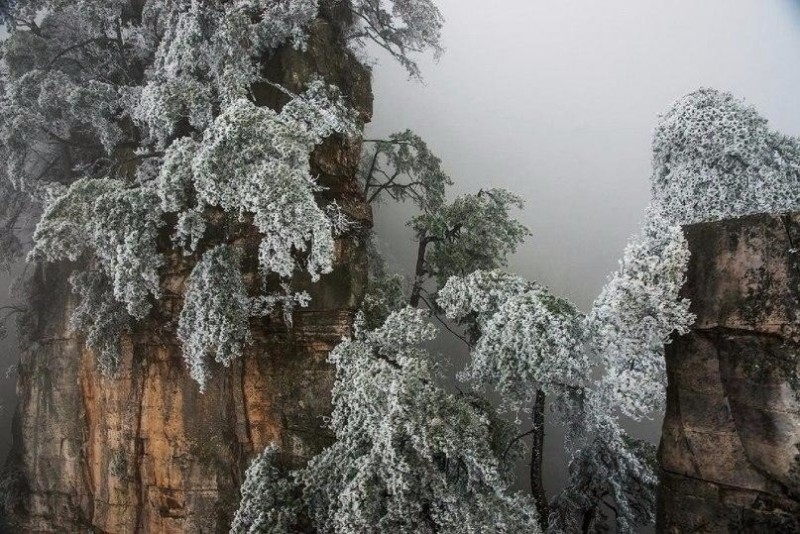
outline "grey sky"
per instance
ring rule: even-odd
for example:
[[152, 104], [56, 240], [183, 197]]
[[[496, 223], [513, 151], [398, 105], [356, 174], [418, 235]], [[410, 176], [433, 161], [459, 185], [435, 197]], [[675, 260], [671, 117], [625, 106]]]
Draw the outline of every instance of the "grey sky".
[[[457, 183], [456, 191], [470, 191], [489, 186], [505, 187], [520, 193], [528, 202], [521, 217], [534, 233], [512, 262], [511, 270], [549, 285], [556, 293], [571, 297], [585, 309], [615, 266], [628, 237], [635, 232], [649, 198], [650, 143], [657, 116], [677, 98], [703, 85], [728, 90], [752, 104], [780, 131], [800, 136], [800, 2], [793, 0], [495, 0], [436, 0], [446, 19], [444, 39], [447, 51], [438, 64], [423, 57], [424, 85], [408, 80], [404, 70], [383, 56], [374, 69], [375, 113], [370, 135], [376, 137], [409, 127], [426, 138]], [[400, 212], [382, 205], [378, 228], [400, 260], [412, 253], [401, 225], [391, 224]]]
[[[457, 183], [456, 192], [474, 191], [483, 187], [506, 187], [526, 197], [527, 206], [520, 216], [534, 234], [512, 261], [511, 270], [548, 284], [555, 293], [568, 296], [585, 310], [615, 266], [628, 237], [635, 232], [649, 197], [650, 139], [657, 115], [678, 97], [701, 86], [710, 86], [742, 96], [784, 132], [800, 136], [800, 0], [436, 0], [447, 20], [443, 39], [448, 50], [437, 65], [423, 57], [424, 85], [407, 80], [406, 72], [383, 55], [374, 70], [375, 116], [368, 135], [376, 137], [411, 127], [428, 141]], [[413, 251], [405, 229], [396, 223], [404, 212], [387, 204], [379, 209], [378, 228], [397, 260], [409, 265]], [[0, 454], [5, 452], [13, 403], [13, 379], [0, 382], [2, 400]], [[561, 451], [556, 429], [549, 429], [548, 458], [558, 458]], [[563, 478], [563, 465], [547, 464], [546, 476], [552, 490], [555, 478]], [[637, 430], [656, 440], [660, 427], [657, 421]], [[7, 341], [0, 348], [9, 355], [0, 371], [16, 356], [16, 348]]]
[[[455, 193], [502, 186], [521, 194], [528, 202], [520, 217], [533, 233], [511, 262], [510, 270], [547, 284], [557, 294], [569, 297], [586, 310], [615, 266], [629, 237], [636, 232], [649, 198], [650, 143], [657, 116], [679, 97], [702, 86], [729, 91], [756, 107], [779, 131], [800, 136], [800, 0], [435, 0], [446, 18], [444, 43], [448, 50], [437, 65], [427, 57], [421, 61], [426, 84], [414, 83], [391, 59], [382, 56], [374, 69], [375, 115], [368, 134], [375, 138], [410, 127], [428, 141], [456, 182]], [[396, 221], [406, 219], [409, 210], [388, 205], [379, 206], [376, 226], [390, 258], [410, 272], [415, 251], [405, 228]], [[544, 476], [550, 495], [562, 485], [566, 475], [561, 428], [548, 424]], [[633, 435], [658, 442], [662, 423], [658, 416], [650, 422], [625, 425]], [[525, 483], [527, 466], [521, 464], [521, 483]]]

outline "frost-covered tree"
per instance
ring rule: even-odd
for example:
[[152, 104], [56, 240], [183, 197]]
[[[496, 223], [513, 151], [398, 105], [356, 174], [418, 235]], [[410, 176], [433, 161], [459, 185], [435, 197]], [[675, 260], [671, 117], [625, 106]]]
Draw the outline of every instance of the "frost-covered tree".
[[77, 261], [88, 253], [97, 261], [111, 281], [114, 298], [126, 305], [129, 314], [135, 318], [144, 318], [152, 307], [149, 297], [160, 297], [159, 272], [163, 259], [157, 248], [158, 229], [163, 225], [155, 193], [143, 187], [126, 187], [122, 181], [111, 179], [84, 179], [73, 182], [62, 194], [57, 195], [48, 203], [33, 235], [34, 245], [29, 257], [49, 261]]
[[[343, 219], [336, 206], [324, 204], [308, 162], [313, 149], [331, 135], [352, 135], [359, 126], [338, 90], [319, 78], [291, 91], [266, 78], [261, 66], [281, 47], [305, 47], [306, 27], [316, 19], [322, 4], [354, 12], [346, 32], [356, 48], [369, 39], [383, 44], [410, 69], [415, 64], [408, 54], [439, 49], [440, 14], [427, 0], [381, 2], [334, 0], [237, 0], [230, 2], [206, 2], [199, 0], [122, 0], [100, 1], [21, 0], [0, 5], [8, 17], [9, 38], [2, 44], [4, 60], [0, 86], [0, 159], [4, 160], [0, 225], [0, 251], [8, 263], [22, 254], [30, 224], [34, 224], [32, 260], [77, 262], [77, 269], [89, 269], [97, 274], [72, 278], [76, 294], [83, 300], [116, 309], [115, 301], [124, 305], [133, 323], [119, 317], [93, 325], [90, 315], [77, 312], [72, 324], [86, 331], [89, 343], [107, 363], [118, 359], [119, 335], [147, 314], [161, 295], [161, 268], [174, 251], [198, 259], [210, 248], [236, 240], [251, 228], [260, 238], [258, 261], [263, 278], [261, 287], [248, 287], [248, 296], [260, 304], [237, 312], [239, 318], [283, 304], [302, 305], [308, 300], [282, 287], [297, 273], [305, 270], [313, 281], [331, 270], [334, 238], [342, 231]], [[254, 95], [265, 85], [285, 95], [278, 109], [262, 108]], [[187, 344], [187, 361], [195, 361], [211, 343]], [[158, 240], [167, 224], [173, 237], [171, 248]], [[196, 308], [193, 317], [214, 315], [214, 311]], [[210, 332], [193, 332], [194, 339], [214, 337]], [[239, 346], [222, 343], [223, 351]], [[224, 363], [233, 353], [219, 356]]]
[[416, 307], [424, 289], [424, 283], [431, 278], [440, 288], [450, 277], [464, 275], [475, 269], [491, 269], [505, 265], [508, 256], [513, 253], [529, 234], [527, 228], [512, 217], [511, 212], [524, 206], [521, 198], [503, 189], [489, 189], [461, 196], [433, 211], [423, 213], [413, 219], [410, 224], [416, 235], [418, 250], [410, 303]]
[[558, 407], [566, 419], [568, 452], [570, 456], [568, 481], [565, 488], [554, 497], [550, 504], [549, 532], [563, 534], [578, 532], [635, 532], [638, 527], [654, 524], [655, 518], [656, 490], [657, 484], [655, 447], [650, 443], [627, 436], [613, 412], [613, 406], [603, 405], [593, 389], [574, 390], [572, 395], [558, 400], [569, 405]]
[[680, 226], [669, 223], [657, 208], [651, 207], [647, 211], [642, 231], [625, 249], [618, 271], [614, 273], [595, 301], [586, 320], [587, 333], [592, 347], [602, 362], [608, 379], [603, 384], [603, 392], [608, 404], [615, 406], [624, 414], [638, 420], [663, 406], [666, 379], [664, 355], [664, 344], [669, 342], [672, 333], [685, 334], [696, 318], [689, 312], [689, 301], [680, 297], [680, 290], [684, 283], [689, 259], [689, 249]]
[[300, 486], [295, 481], [292, 476], [285, 472], [279, 465], [278, 459], [279, 451], [276, 446], [271, 445], [255, 458], [245, 473], [245, 480], [240, 490], [242, 498], [231, 525], [230, 534], [282, 534], [299, 531], [298, 525], [303, 510]]
[[184, 356], [191, 375], [200, 385], [201, 390], [205, 389], [208, 377], [206, 358], [211, 352], [217, 362], [227, 366], [236, 358], [242, 355], [244, 344], [251, 342], [249, 326], [250, 305], [246, 287], [241, 272], [241, 252], [226, 245], [221, 245], [206, 252], [195, 267], [188, 281], [184, 305], [180, 315], [177, 334], [184, 347]]
[[482, 190], [475, 194], [462, 195], [451, 202], [446, 201], [447, 188], [453, 182], [442, 168], [440, 159], [433, 154], [427, 145], [419, 136], [409, 130], [389, 136], [387, 140], [372, 140], [364, 155], [360, 174], [366, 198], [371, 203], [378, 202], [388, 197], [397, 202], [411, 201], [420, 212], [408, 222], [415, 235], [417, 251], [409, 303], [416, 308], [422, 300], [435, 313], [435, 299], [424, 298], [427, 282], [432, 280], [439, 289], [452, 276], [463, 276], [477, 269], [491, 269], [504, 266], [509, 255], [513, 253], [529, 234], [528, 230], [512, 216], [512, 211], [524, 207], [519, 197], [503, 189]]
[[664, 346], [676, 335], [685, 334], [695, 318], [689, 311], [689, 301], [680, 297], [689, 258], [689, 250], [681, 228], [669, 222], [655, 206], [647, 210], [642, 230], [625, 249], [619, 270], [613, 274], [594, 303], [583, 324], [586, 348], [603, 373], [585, 388], [571, 390], [557, 401], [568, 428], [567, 444], [570, 455], [570, 475], [566, 489], [552, 501], [551, 528], [557, 532], [597, 532], [613, 521], [618, 531], [631, 532], [638, 525], [651, 524], [655, 519], [655, 450], [651, 444], [627, 436], [618, 420], [620, 414], [639, 420], [662, 408], [666, 384]]
[[419, 210], [425, 212], [438, 209], [445, 201], [446, 188], [454, 183], [442, 168], [440, 159], [432, 153], [425, 141], [409, 129], [402, 132], [393, 134], [384, 140], [365, 140], [365, 148], [360, 169], [360, 178], [363, 184], [364, 195], [370, 203], [380, 201], [387, 196], [396, 202], [401, 201], [412, 200]]
[[383, 258], [375, 245], [374, 236], [367, 241], [369, 263], [368, 284], [368, 289], [361, 304], [362, 318], [364, 331], [379, 328], [392, 312], [400, 310], [408, 305], [408, 297], [405, 286], [405, 279], [401, 274], [390, 273]]
[[642, 232], [626, 248], [619, 270], [611, 277], [586, 318], [568, 301], [553, 296], [539, 285], [498, 271], [476, 272], [466, 277], [452, 277], [439, 294], [439, 304], [449, 317], [466, 325], [475, 341], [467, 367], [460, 376], [482, 388], [491, 387], [499, 393], [506, 407], [531, 409], [533, 430], [531, 485], [540, 511], [548, 510], [541, 479], [542, 448], [545, 395], [550, 396], [558, 416], [568, 427], [567, 449], [570, 459], [570, 478], [567, 488], [552, 500], [551, 532], [598, 531], [613, 519], [620, 531], [631, 532], [635, 526], [652, 522], [656, 478], [653, 470], [652, 447], [628, 437], [619, 424], [618, 413], [640, 420], [662, 406], [665, 385], [663, 348], [673, 334], [684, 334], [695, 319], [688, 310], [689, 302], [679, 297], [690, 255], [681, 228], [669, 223], [655, 207], [648, 210]]
[[110, 280], [102, 270], [87, 270], [71, 274], [70, 281], [73, 291], [78, 297], [78, 302], [71, 316], [71, 327], [86, 334], [86, 346], [95, 351], [99, 368], [103, 373], [112, 374], [118, 369], [122, 352], [122, 343], [125, 335], [132, 329], [133, 319], [127, 311], [125, 304], [114, 298]]
[[701, 89], [679, 99], [661, 118], [654, 136], [652, 185], [654, 198], [671, 222], [683, 224], [737, 217], [755, 213], [779, 213], [800, 210], [800, 140], [771, 130], [766, 119], [760, 116], [755, 109], [746, 105], [729, 94], [710, 89]]
[[354, 338], [345, 341], [329, 356], [337, 371], [333, 395], [334, 409], [329, 422], [337, 441], [310, 462], [308, 467], [262, 487], [265, 492], [251, 498], [249, 489], [265, 482], [262, 472], [275, 473], [269, 465], [269, 451], [251, 467], [233, 532], [279, 532], [259, 519], [274, 501], [287, 501], [293, 487], [302, 489], [304, 512], [311, 520], [316, 531], [324, 533], [379, 532], [415, 533], [454, 532], [474, 533], [487, 532], [539, 532], [535, 506], [530, 499], [511, 490], [503, 474], [501, 453], [493, 447], [492, 421], [467, 397], [450, 394], [435, 384], [435, 369], [423, 344], [436, 336], [423, 311], [409, 308], [391, 314], [381, 327], [371, 331], [358, 330]]
[[419, 78], [421, 74], [418, 66], [412, 58], [417, 53], [432, 50], [436, 59], [443, 51], [440, 41], [443, 18], [438, 9], [431, 0], [352, 0], [350, 7], [357, 21], [349, 35], [356, 46], [362, 47], [368, 42], [375, 43], [394, 57], [414, 77]]
[[440, 292], [438, 302], [448, 317], [465, 324], [475, 340], [468, 365], [459, 377], [483, 390], [493, 388], [501, 397], [501, 407], [518, 412], [523, 408], [530, 409], [532, 426], [531, 471], [531, 487], [541, 518], [542, 528], [547, 527], [548, 505], [542, 477], [545, 407], [546, 395], [568, 395], [571, 390], [585, 387], [590, 368], [583, 346], [583, 316], [570, 302], [553, 296], [542, 286], [499, 271], [477, 271], [463, 278], [453, 276]]

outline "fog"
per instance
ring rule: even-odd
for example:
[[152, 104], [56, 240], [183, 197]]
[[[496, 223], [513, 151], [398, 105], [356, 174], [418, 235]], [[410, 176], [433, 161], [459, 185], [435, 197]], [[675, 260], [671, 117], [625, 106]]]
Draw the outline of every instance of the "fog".
[[[658, 115], [680, 96], [704, 85], [730, 91], [756, 107], [779, 131], [800, 136], [800, 2], [793, 0], [557, 0], [436, 0], [446, 18], [444, 41], [447, 51], [437, 64], [427, 57], [421, 59], [424, 84], [409, 80], [404, 70], [380, 52], [374, 70], [375, 114], [367, 136], [375, 138], [410, 127], [427, 140], [455, 181], [454, 194], [490, 187], [504, 187], [519, 193], [528, 203], [519, 216], [533, 234], [511, 261], [510, 270], [541, 282], [586, 310], [613, 269], [628, 238], [635, 233], [649, 199], [650, 139]], [[376, 226], [392, 263], [408, 273], [413, 254], [411, 237], [404, 225], [408, 209], [384, 204], [377, 211]], [[0, 373], [0, 396], [2, 400], [0, 453], [4, 453], [9, 441], [14, 382]], [[547, 465], [548, 486], [552, 489], [563, 476], [563, 466], [554, 460]], [[660, 423], [658, 419], [631, 430], [657, 441]], [[0, 345], [5, 354], [3, 370], [18, 357], [13, 339]], [[557, 429], [550, 429], [549, 457], [558, 459]]]
[[[447, 51], [438, 63], [423, 58], [424, 84], [409, 80], [405, 71], [384, 55], [374, 67], [375, 114], [367, 135], [375, 139], [409, 127], [426, 139], [455, 181], [453, 195], [489, 187], [505, 187], [523, 196], [527, 204], [519, 216], [533, 234], [510, 262], [509, 270], [549, 286], [554, 293], [571, 298], [581, 309], [587, 309], [614, 268], [629, 237], [636, 232], [650, 198], [651, 136], [658, 117], [677, 98], [700, 87], [715, 87], [745, 99], [771, 121], [773, 129], [800, 136], [800, 2], [792, 0], [669, 0], [561, 0], [553, 2], [525, 0], [437, 0], [446, 19], [444, 41]], [[391, 263], [404, 272], [411, 272], [416, 251], [404, 223], [411, 211], [387, 204], [376, 209], [376, 227]], [[551, 494], [562, 485], [566, 475], [560, 428], [549, 426], [546, 444], [545, 483]], [[657, 413], [650, 422], [625, 424], [630, 433], [657, 443], [662, 421]], [[521, 484], [525, 484], [527, 466], [520, 464]]]
[[[483, 187], [505, 187], [522, 195], [528, 204], [519, 217], [534, 234], [511, 261], [511, 270], [537, 280], [586, 309], [616, 265], [628, 237], [636, 232], [649, 198], [650, 143], [657, 116], [679, 97], [700, 87], [714, 87], [744, 98], [770, 120], [774, 128], [800, 136], [800, 2], [793, 0], [674, 0], [657, 2], [650, 0], [496, 0], [436, 0], [446, 19], [444, 34], [446, 52], [437, 65], [428, 57], [421, 61], [425, 84], [409, 81], [404, 70], [382, 55], [374, 69], [375, 114], [368, 134], [375, 138], [410, 127], [427, 140], [455, 181], [454, 193], [475, 191]], [[392, 246], [396, 259], [407, 266], [412, 250], [402, 224], [404, 213], [387, 205], [379, 208], [377, 229]]]

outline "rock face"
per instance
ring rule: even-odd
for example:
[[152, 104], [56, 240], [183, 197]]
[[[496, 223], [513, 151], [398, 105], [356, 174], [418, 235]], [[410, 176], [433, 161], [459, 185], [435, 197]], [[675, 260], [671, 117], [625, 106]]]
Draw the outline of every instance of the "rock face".
[[[253, 320], [254, 343], [245, 356], [228, 368], [217, 367], [205, 395], [188, 376], [174, 332], [174, 320], [181, 306], [179, 297], [167, 298], [126, 343], [125, 357], [119, 375], [106, 379], [96, 370], [94, 356], [68, 327], [73, 304], [66, 280], [67, 265], [38, 269], [33, 300], [38, 304], [33, 345], [22, 355], [18, 383], [19, 405], [15, 420], [14, 447], [8, 465], [14, 484], [16, 532], [102, 532], [119, 533], [226, 532], [239, 498], [238, 490], [250, 458], [273, 441], [283, 447], [288, 464], [301, 464], [331, 440], [320, 424], [329, 410], [333, 371], [326, 361], [327, 353], [350, 331], [352, 319], [366, 285], [366, 252], [352, 237], [337, 242], [336, 269], [319, 283], [307, 285], [313, 300], [309, 308], [296, 311], [291, 330], [275, 319]], [[340, 87], [366, 123], [371, 115], [370, 75], [345, 48], [341, 38], [342, 16], [330, 10], [322, 13], [311, 29], [308, 51], [284, 50], [264, 63], [267, 76], [297, 90], [316, 73]], [[323, 185], [352, 218], [370, 225], [371, 213], [360, 194], [355, 177], [360, 155], [360, 144], [335, 138], [316, 150], [311, 162]], [[164, 279], [165, 295], [181, 295], [192, 264], [173, 257]], [[256, 94], [264, 105], [280, 105], [281, 94], [257, 87]]]
[[758, 216], [686, 227], [692, 255], [685, 292], [698, 319], [690, 334], [674, 341], [667, 349], [668, 397], [660, 451], [661, 475], [658, 526], [659, 532], [767, 533], [800, 532], [800, 384], [796, 377], [800, 366], [800, 214], [789, 216]]

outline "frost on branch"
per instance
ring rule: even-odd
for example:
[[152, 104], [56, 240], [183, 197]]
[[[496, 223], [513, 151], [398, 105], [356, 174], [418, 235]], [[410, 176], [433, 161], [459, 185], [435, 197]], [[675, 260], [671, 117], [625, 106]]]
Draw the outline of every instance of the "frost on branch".
[[432, 153], [425, 142], [410, 129], [390, 135], [387, 140], [375, 140], [364, 152], [359, 172], [365, 195], [369, 203], [380, 200], [387, 195], [397, 202], [411, 199], [422, 212], [435, 211], [444, 204], [446, 187], [453, 183], [449, 176], [442, 170], [440, 159]]
[[162, 223], [157, 197], [150, 191], [137, 187], [127, 188], [120, 181], [107, 179], [82, 179], [77, 181], [46, 207], [34, 234], [34, 247], [30, 254], [32, 258], [50, 261], [77, 260], [87, 253], [94, 256], [110, 280], [115, 298], [126, 304], [129, 315], [141, 319], [149, 312], [151, 305], [150, 297], [160, 297], [159, 272], [163, 259], [156, 247], [157, 232]]
[[371, 272], [368, 288], [361, 305], [362, 318], [363, 322], [362, 327], [366, 329], [374, 329], [380, 327], [393, 311], [397, 311], [405, 307], [408, 301], [405, 291], [405, 281], [403, 277], [396, 274], [373, 277]]
[[349, 37], [359, 47], [363, 48], [368, 41], [374, 42], [394, 57], [409, 73], [413, 77], [420, 78], [420, 68], [409, 56], [413, 54], [433, 50], [436, 59], [444, 52], [440, 42], [443, 18], [438, 9], [431, 0], [352, 0], [352, 8], [356, 21]]
[[305, 28], [317, 17], [319, 0], [275, 0], [266, 2], [261, 2], [262, 16], [257, 30], [259, 47], [273, 50], [287, 40], [296, 48], [301, 48], [305, 47], [306, 35]]
[[114, 297], [109, 278], [101, 271], [93, 270], [75, 272], [69, 279], [73, 292], [79, 299], [71, 317], [71, 328], [86, 333], [86, 345], [95, 351], [98, 367], [103, 374], [110, 375], [116, 372], [120, 362], [123, 336], [130, 331], [133, 322], [125, 306]]
[[252, 298], [248, 296], [241, 270], [242, 251], [231, 245], [219, 245], [204, 254], [191, 273], [184, 298], [184, 305], [179, 318], [177, 332], [178, 338], [183, 344], [183, 355], [192, 376], [199, 384], [201, 391], [205, 389], [209, 375], [208, 360], [211, 355], [215, 361], [227, 367], [237, 358], [242, 356], [245, 345], [251, 344], [250, 316], [265, 316], [271, 314], [279, 305], [282, 309], [285, 323], [291, 326], [293, 310], [298, 306], [306, 307], [311, 299], [306, 292], [292, 293], [287, 285], [283, 286], [284, 293], [261, 295]]
[[298, 47], [304, 42], [304, 28], [317, 16], [317, 0], [305, 0], [206, 2], [190, 0], [183, 2], [147, 2], [142, 13], [143, 39], [147, 44], [157, 43], [139, 104], [132, 113], [141, 125], [145, 126], [151, 137], [163, 147], [184, 121], [200, 132], [212, 122], [214, 107], [220, 103], [224, 106], [247, 95], [251, 86], [261, 80], [258, 58], [291, 39]]
[[175, 246], [182, 248], [186, 256], [195, 253], [198, 247], [200, 241], [204, 236], [207, 226], [206, 221], [202, 213], [196, 210], [189, 210], [181, 213], [177, 221], [172, 239]]
[[640, 235], [626, 247], [619, 269], [611, 278], [595, 301], [586, 321], [586, 326], [593, 350], [598, 354], [605, 367], [604, 395], [627, 416], [638, 420], [663, 405], [665, 380], [664, 344], [669, 342], [672, 333], [685, 334], [696, 318], [689, 312], [689, 301], [680, 297], [680, 290], [684, 283], [689, 259], [689, 249], [680, 226], [672, 224], [655, 208], [650, 208]]
[[628, 437], [613, 414], [613, 406], [602, 405], [593, 390], [573, 394], [566, 402], [572, 406], [558, 408], [560, 413], [570, 414], [567, 420], [567, 443], [570, 459], [567, 486], [552, 500], [549, 531], [554, 534], [567, 534], [575, 532], [605, 532], [611, 522], [615, 523], [616, 531], [622, 533], [636, 532], [636, 527], [653, 524], [655, 517], [655, 497], [657, 484], [655, 447], [649, 443]]
[[508, 255], [512, 254], [529, 233], [525, 227], [512, 217], [511, 210], [522, 208], [523, 202], [519, 197], [503, 189], [482, 190], [476, 194], [464, 195], [447, 204], [445, 199], [446, 189], [453, 182], [441, 167], [441, 161], [429, 149], [426, 142], [409, 130], [391, 135], [388, 139], [371, 141], [372, 146], [364, 152], [359, 174], [368, 202], [377, 202], [388, 196], [395, 201], [412, 200], [421, 212], [410, 221], [409, 225], [415, 232], [419, 248], [414, 286], [411, 299], [412, 305], [416, 306], [423, 282], [428, 279], [435, 279], [440, 288], [450, 276], [463, 276], [476, 269], [492, 269], [504, 265]]
[[183, 354], [191, 375], [199, 384], [201, 391], [205, 389], [209, 373], [207, 360], [211, 354], [217, 362], [227, 366], [236, 358], [241, 356], [245, 345], [251, 342], [249, 323], [250, 303], [241, 273], [241, 259], [239, 251], [227, 245], [220, 245], [206, 252], [191, 273], [185, 294], [184, 305], [179, 318], [177, 334], [183, 345]]
[[776, 213], [800, 210], [800, 140], [770, 130], [766, 119], [731, 95], [711, 89], [701, 89], [680, 99], [662, 116], [654, 136], [652, 188], [655, 201], [661, 206], [669, 220], [677, 224], [684, 224], [736, 217], [757, 213]]
[[316, 529], [323, 533], [382, 532], [430, 533], [438, 532], [538, 532], [535, 508], [528, 498], [512, 493], [506, 484], [497, 454], [491, 447], [492, 431], [489, 419], [465, 398], [452, 395], [435, 385], [428, 352], [420, 346], [434, 337], [436, 331], [427, 321], [423, 312], [408, 308], [391, 315], [380, 329], [369, 332], [360, 332], [355, 339], [344, 341], [329, 357], [337, 370], [330, 425], [338, 440], [313, 460], [298, 476], [305, 489], [305, 500]]
[[505, 189], [490, 189], [474, 194], [463, 195], [433, 211], [424, 213], [414, 218], [410, 224], [420, 241], [428, 243], [429, 247], [424, 257], [424, 275], [436, 279], [439, 288], [443, 286], [451, 276], [463, 276], [477, 269], [491, 270], [505, 265], [508, 256], [513, 253], [529, 234], [527, 228], [512, 217], [510, 210], [523, 208], [522, 199]]
[[[338, 94], [320, 82], [314, 82], [305, 93], [295, 98], [278, 113], [268, 108], [258, 107], [246, 100], [238, 100], [227, 107], [206, 132], [191, 163], [193, 185], [198, 206], [217, 206], [246, 220], [249, 216], [262, 237], [259, 256], [263, 274], [276, 273], [282, 277], [289, 277], [297, 266], [296, 252], [308, 252], [304, 267], [315, 281], [323, 274], [331, 271], [334, 241], [332, 224], [325, 211], [317, 205], [314, 195], [319, 189], [311, 175], [309, 155], [315, 146], [331, 133], [351, 131], [352, 124]], [[186, 198], [182, 196], [187, 180], [184, 169], [177, 165], [166, 170], [161, 174], [162, 191], [168, 192], [161, 201], [176, 207]], [[167, 161], [186, 161], [193, 144], [188, 140], [167, 151]]]
[[516, 411], [529, 404], [538, 388], [548, 393], [560, 391], [565, 387], [579, 387], [586, 383], [590, 367], [583, 346], [583, 315], [569, 302], [552, 295], [542, 286], [499, 271], [477, 271], [463, 278], [452, 277], [440, 292], [438, 302], [449, 318], [470, 324], [477, 340], [472, 350], [469, 364], [459, 377], [483, 387], [492, 386], [502, 395], [503, 406]]
[[476, 269], [491, 269], [504, 265], [508, 257], [530, 232], [511, 215], [513, 209], [523, 207], [522, 199], [503, 189], [482, 190], [476, 194], [464, 195], [447, 204], [445, 199], [447, 186], [452, 185], [452, 181], [442, 168], [440, 159], [432, 154], [424, 141], [409, 130], [391, 135], [388, 139], [370, 141], [372, 146], [365, 151], [359, 173], [367, 201], [373, 204], [387, 197], [400, 202], [411, 200], [421, 212], [408, 223], [415, 233], [418, 250], [413, 283], [409, 303], [417, 307], [422, 300], [433, 309], [434, 302], [423, 296], [423, 293], [436, 294], [425, 289], [426, 284], [432, 279], [440, 289], [450, 276], [463, 276]]
[[283, 534], [295, 531], [302, 506], [297, 496], [299, 487], [293, 482], [291, 474], [285, 472], [277, 466], [278, 447], [270, 445], [266, 450], [255, 458], [245, 473], [245, 480], [240, 490], [241, 496], [240, 505], [234, 517], [230, 530], [230, 534]]

